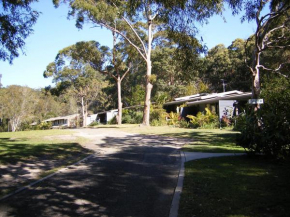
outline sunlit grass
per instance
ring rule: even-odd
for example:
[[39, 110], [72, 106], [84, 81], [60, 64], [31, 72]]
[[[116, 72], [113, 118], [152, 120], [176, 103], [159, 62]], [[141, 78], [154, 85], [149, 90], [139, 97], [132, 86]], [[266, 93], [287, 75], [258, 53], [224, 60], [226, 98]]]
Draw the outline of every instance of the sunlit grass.
[[106, 127], [113, 127], [121, 130], [127, 132], [140, 134], [151, 135], [156, 135], [168, 137], [174, 137], [181, 138], [190, 139], [190, 142], [182, 148], [184, 151], [193, 152], [212, 152], [216, 153], [220, 152], [229, 153], [243, 153], [244, 149], [236, 145], [236, 136], [238, 132], [227, 129], [195, 129], [177, 128], [169, 126], [147, 127], [141, 127], [138, 125], [129, 125], [125, 124], [120, 126], [114, 125], [103, 125]]
[[290, 185], [290, 167], [289, 163], [278, 163], [268, 162], [263, 159], [255, 159], [242, 156], [240, 157], [230, 157], [214, 158], [198, 160], [186, 163], [186, 169], [183, 190], [181, 197], [179, 212], [179, 217], [190, 217], [194, 216], [205, 217], [211, 216], [226, 217], [270, 216], [274, 217], [283, 216], [288, 216], [290, 212]]

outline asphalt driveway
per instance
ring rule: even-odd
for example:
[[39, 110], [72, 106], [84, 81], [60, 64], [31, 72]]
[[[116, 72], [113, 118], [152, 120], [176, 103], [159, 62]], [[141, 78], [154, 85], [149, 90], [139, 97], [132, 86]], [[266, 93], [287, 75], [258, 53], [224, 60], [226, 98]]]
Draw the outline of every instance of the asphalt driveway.
[[72, 166], [66, 170], [38, 184], [30, 189], [13, 196], [1, 202], [0, 207], [0, 216], [70, 216], [91, 216], [126, 217], [130, 216], [135, 217], [168, 217], [172, 199], [177, 182], [180, 165], [180, 154], [177, 148], [183, 142], [151, 136], [146, 136], [127, 134], [116, 130], [108, 129], [103, 129], [89, 130], [85, 130], [75, 131], [80, 135], [89, 137], [93, 140], [86, 147], [95, 151], [94, 155], [85, 161], [77, 165]]

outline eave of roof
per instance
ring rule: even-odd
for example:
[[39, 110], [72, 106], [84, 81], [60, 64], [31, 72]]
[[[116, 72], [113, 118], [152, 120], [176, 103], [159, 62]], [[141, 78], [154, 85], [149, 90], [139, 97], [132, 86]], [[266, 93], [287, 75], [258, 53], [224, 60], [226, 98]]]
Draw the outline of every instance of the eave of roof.
[[187, 104], [188, 106], [192, 106], [200, 104], [216, 103], [220, 100], [246, 100], [250, 98], [252, 94], [253, 93], [247, 92], [249, 93], [236, 94], [225, 96], [218, 97], [206, 99], [201, 100], [192, 102], [188, 102]]
[[239, 100], [248, 99], [251, 97], [251, 93], [250, 92], [242, 93], [244, 92], [234, 91], [229, 91], [231, 92], [226, 92], [228, 93], [224, 95], [223, 93], [210, 94], [205, 96], [201, 96], [196, 98], [183, 100], [179, 100], [168, 102], [169, 103], [164, 103], [165, 106], [170, 105], [180, 105], [185, 103], [189, 106], [194, 105], [208, 103], [212, 103], [217, 102], [220, 100]]

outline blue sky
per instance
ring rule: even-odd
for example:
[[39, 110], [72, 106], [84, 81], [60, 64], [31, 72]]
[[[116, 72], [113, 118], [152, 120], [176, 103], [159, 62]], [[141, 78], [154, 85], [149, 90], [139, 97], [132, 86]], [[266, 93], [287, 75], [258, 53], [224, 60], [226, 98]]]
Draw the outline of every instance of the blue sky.
[[[0, 61], [0, 72], [2, 75], [2, 84], [6, 86], [14, 84], [21, 85], [26, 85], [33, 88], [41, 88], [52, 84], [50, 79], [43, 78], [43, 72], [48, 64], [53, 61], [58, 51], [79, 41], [96, 40], [102, 45], [112, 46], [112, 37], [110, 32], [105, 29], [97, 28], [93, 28], [89, 25], [85, 26], [83, 30], [78, 30], [75, 26], [74, 20], [67, 20], [67, 14], [68, 10], [66, 5], [62, 5], [57, 9], [54, 8], [51, 0], [48, 0], [33, 4], [33, 8], [41, 12], [42, 12], [34, 28], [34, 33], [26, 39], [25, 51], [26, 55], [21, 55], [13, 61], [13, 65], [8, 64], [7, 62]], [[241, 24], [239, 16], [233, 17], [230, 11], [226, 11], [223, 16], [227, 19], [225, 23], [221, 16], [215, 16], [210, 19], [208, 25], [205, 25], [199, 29], [200, 33], [199, 37], [202, 36], [205, 44], [210, 48], [218, 44], [223, 44], [228, 47], [235, 38], [241, 38], [245, 39], [254, 32], [254, 23], [246, 23]]]

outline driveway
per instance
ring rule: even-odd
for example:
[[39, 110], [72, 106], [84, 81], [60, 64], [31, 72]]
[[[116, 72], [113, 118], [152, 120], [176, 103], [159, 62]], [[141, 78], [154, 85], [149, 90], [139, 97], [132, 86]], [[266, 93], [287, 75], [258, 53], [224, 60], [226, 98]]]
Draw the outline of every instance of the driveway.
[[75, 130], [75, 135], [87, 137], [93, 140], [84, 147], [96, 151], [93, 155], [85, 161], [76, 165], [72, 166], [65, 170], [27, 190], [13, 196], [0, 203], [0, 216], [70, 216], [79, 216], [126, 217], [130, 216], [137, 217], [163, 217], [168, 216], [175, 187], [177, 182], [180, 166], [180, 154], [177, 147], [188, 141], [179, 140], [155, 136], [144, 136], [125, 133], [117, 130], [104, 128], [102, 129], [89, 129]]

